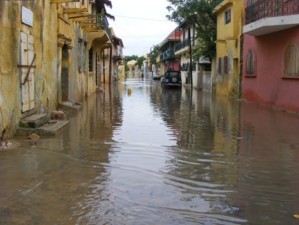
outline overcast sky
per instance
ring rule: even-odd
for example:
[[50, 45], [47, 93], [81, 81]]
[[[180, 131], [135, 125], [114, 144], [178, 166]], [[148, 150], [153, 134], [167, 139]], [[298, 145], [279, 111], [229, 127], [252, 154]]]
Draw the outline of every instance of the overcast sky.
[[112, 9], [106, 7], [108, 13], [115, 16], [115, 21], [108, 19], [109, 26], [112, 27], [117, 37], [122, 38], [124, 45], [123, 53], [125, 56], [136, 55], [141, 56], [149, 53], [151, 48], [154, 45], [160, 44], [175, 28], [178, 25], [165, 19], [168, 12], [166, 8], [169, 4], [166, 0], [112, 0]]

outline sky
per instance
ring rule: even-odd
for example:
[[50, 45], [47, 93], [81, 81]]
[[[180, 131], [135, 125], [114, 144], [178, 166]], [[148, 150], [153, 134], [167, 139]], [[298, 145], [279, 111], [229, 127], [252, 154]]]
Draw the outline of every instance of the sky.
[[142, 56], [150, 52], [152, 47], [159, 44], [177, 27], [176, 23], [167, 20], [166, 16], [169, 12], [166, 8], [170, 3], [166, 0], [111, 0], [112, 4], [112, 8], [106, 7], [107, 12], [115, 17], [115, 21], [108, 18], [109, 26], [113, 28], [114, 32], [117, 37], [122, 39], [124, 45], [123, 54], [125, 56], [137, 55]]

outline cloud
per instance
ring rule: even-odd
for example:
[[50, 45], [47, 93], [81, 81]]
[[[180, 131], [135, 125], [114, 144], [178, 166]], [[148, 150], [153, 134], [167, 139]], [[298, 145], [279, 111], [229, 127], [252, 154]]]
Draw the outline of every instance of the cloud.
[[166, 8], [169, 3], [165, 0], [113, 0], [112, 3], [112, 9], [106, 9], [109, 13], [115, 16], [115, 21], [109, 20], [109, 25], [113, 28], [116, 35], [123, 40], [125, 48], [124, 49], [124, 55], [138, 55], [140, 56], [150, 52], [150, 48], [162, 42], [168, 34], [170, 34], [174, 29], [178, 25], [165, 19], [168, 12]]

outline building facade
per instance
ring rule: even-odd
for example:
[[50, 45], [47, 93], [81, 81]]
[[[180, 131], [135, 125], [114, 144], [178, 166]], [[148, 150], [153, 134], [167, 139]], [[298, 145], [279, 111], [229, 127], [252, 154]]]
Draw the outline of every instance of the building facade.
[[241, 65], [242, 32], [243, 2], [238, 0], [223, 0], [214, 10], [214, 12], [217, 16], [217, 31], [216, 54], [216, 61], [217, 65], [216, 78], [216, 93], [233, 97], [239, 97], [240, 93], [240, 89], [241, 73], [242, 72]]
[[299, 2], [295, 0], [266, 0], [244, 1], [245, 7], [245, 24], [243, 28], [244, 37], [243, 60], [244, 58], [243, 68], [242, 93], [244, 98], [248, 100], [253, 101], [272, 106], [282, 108], [287, 110], [299, 112], [299, 91], [299, 50]]
[[170, 69], [173, 70], [179, 70], [180, 66], [180, 59], [179, 57], [175, 55], [175, 45], [180, 42], [181, 30], [179, 29], [175, 29], [168, 35], [160, 45], [160, 53], [161, 51], [160, 58], [160, 63], [162, 70], [161, 72], [163, 73]]
[[200, 41], [197, 37], [196, 31], [196, 27], [190, 21], [186, 20], [177, 27], [181, 30], [180, 42], [175, 45], [175, 55], [180, 57], [180, 68], [182, 80], [182, 85], [192, 85], [193, 88], [200, 89], [207, 91], [211, 91], [212, 89], [211, 69], [211, 65], [210, 60], [204, 57], [200, 57], [198, 60], [193, 58], [192, 55], [193, 49], [198, 45], [200, 45]]
[[56, 109], [61, 102], [66, 101], [81, 102], [85, 96], [95, 92], [97, 84], [97, 73], [94, 73], [97, 66], [96, 55], [100, 58], [101, 51], [110, 39], [105, 8], [105, 4], [111, 5], [111, 1], [95, 1], [49, 0], [42, 1], [0, 1], [0, 28], [1, 32], [0, 39], [0, 88], [0, 116], [1, 122], [0, 131], [5, 128], [9, 135], [13, 135], [17, 128], [20, 119], [36, 113], [49, 112]]

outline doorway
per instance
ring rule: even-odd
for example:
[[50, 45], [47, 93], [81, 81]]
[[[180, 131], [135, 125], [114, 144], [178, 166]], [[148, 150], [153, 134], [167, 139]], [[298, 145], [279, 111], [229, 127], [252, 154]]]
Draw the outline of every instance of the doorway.
[[61, 87], [62, 101], [66, 101], [69, 100], [69, 50], [66, 44], [62, 48], [62, 58], [61, 75]]

